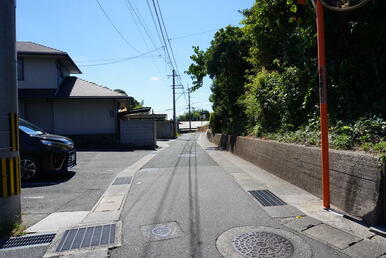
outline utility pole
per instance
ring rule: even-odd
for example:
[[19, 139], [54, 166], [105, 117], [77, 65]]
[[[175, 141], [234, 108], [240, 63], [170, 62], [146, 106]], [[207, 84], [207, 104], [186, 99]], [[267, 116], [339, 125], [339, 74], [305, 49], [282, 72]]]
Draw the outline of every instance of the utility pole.
[[190, 92], [190, 88], [188, 88], [188, 100], [189, 116], [189, 132], [191, 132], [191, 118], [192, 120], [191, 109], [190, 96], [191, 90]]
[[0, 0], [0, 84], [0, 231], [6, 232], [10, 224], [16, 223], [21, 221], [21, 217], [20, 194], [21, 190], [20, 167], [19, 149], [18, 128], [18, 110], [17, 93], [16, 60], [16, 42], [15, 13], [16, 5], [15, 0]]
[[324, 13], [324, 8], [320, 0], [316, 0], [316, 13], [317, 35], [318, 61], [319, 84], [320, 98], [320, 115], [321, 137], [321, 145], [322, 181], [322, 185], [323, 205], [325, 209], [330, 209], [330, 198], [329, 175], [329, 152], [328, 129], [328, 116], [327, 93], [326, 64], [325, 43]]
[[175, 83], [175, 79], [176, 75], [174, 68], [172, 71], [173, 85], [172, 84], [173, 90], [173, 123], [174, 135], [175, 139], [177, 135], [177, 129], [176, 112], [176, 108], [175, 91], [176, 87]]

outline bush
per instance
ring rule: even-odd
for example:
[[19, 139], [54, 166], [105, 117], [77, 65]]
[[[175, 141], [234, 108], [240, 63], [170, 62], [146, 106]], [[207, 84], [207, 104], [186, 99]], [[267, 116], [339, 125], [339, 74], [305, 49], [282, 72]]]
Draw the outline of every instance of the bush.
[[265, 132], [274, 132], [282, 129], [291, 131], [303, 124], [307, 119], [307, 115], [306, 106], [309, 111], [310, 93], [307, 89], [311, 87], [305, 86], [304, 79], [299, 79], [305, 76], [295, 67], [287, 67], [280, 73], [276, 71], [268, 71], [264, 69], [256, 75], [250, 78], [250, 82], [245, 86], [246, 90], [245, 94], [238, 100], [243, 106], [249, 123], [248, 132], [258, 136]]

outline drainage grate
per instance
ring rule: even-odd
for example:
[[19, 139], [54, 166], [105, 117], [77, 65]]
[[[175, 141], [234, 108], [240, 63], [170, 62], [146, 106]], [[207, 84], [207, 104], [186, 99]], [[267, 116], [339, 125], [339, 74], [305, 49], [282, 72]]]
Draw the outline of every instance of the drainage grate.
[[217, 150], [220, 148], [218, 147], [207, 147], [204, 149], [209, 150]]
[[75, 249], [91, 247], [113, 244], [115, 239], [115, 230], [116, 224], [107, 224], [109, 225], [104, 225], [89, 227], [77, 228], [69, 230], [66, 230], [56, 250], [56, 251], [60, 252]]
[[10, 238], [6, 240], [0, 240], [0, 249], [5, 249], [21, 247], [28, 246], [34, 246], [39, 245], [50, 244], [56, 235], [53, 233], [51, 234], [45, 234], [33, 235], [18, 237]]
[[126, 184], [130, 184], [132, 177], [117, 177], [113, 183], [112, 185], [119, 185]]
[[271, 191], [267, 190], [256, 190], [254, 191], [249, 191], [249, 193], [259, 201], [264, 207], [271, 206], [282, 206], [287, 204], [283, 201], [273, 193]]

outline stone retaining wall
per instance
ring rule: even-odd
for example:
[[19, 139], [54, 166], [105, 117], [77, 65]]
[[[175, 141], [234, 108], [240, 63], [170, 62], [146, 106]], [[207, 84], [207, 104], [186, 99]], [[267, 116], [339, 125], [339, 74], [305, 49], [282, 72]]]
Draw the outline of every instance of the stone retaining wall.
[[[330, 150], [330, 187], [331, 203], [348, 214], [361, 219], [365, 222], [372, 225], [381, 224], [386, 224], [384, 190], [386, 186], [379, 161], [378, 157], [367, 154], [356, 152]], [[290, 144], [247, 137], [240, 137], [223, 135], [219, 134], [213, 135], [208, 131], [207, 135], [208, 139], [222, 148], [232, 152], [236, 155], [251, 162], [269, 172], [307, 191], [316, 196], [321, 197], [321, 179], [320, 156], [320, 149], [315, 147], [307, 147], [302, 145]]]

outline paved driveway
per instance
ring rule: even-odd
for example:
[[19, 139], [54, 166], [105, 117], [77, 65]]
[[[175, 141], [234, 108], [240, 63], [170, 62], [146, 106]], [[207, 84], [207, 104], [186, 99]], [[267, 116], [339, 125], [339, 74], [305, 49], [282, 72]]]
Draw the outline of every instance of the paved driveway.
[[107, 152], [96, 151], [94, 152], [77, 152], [77, 159], [78, 165], [68, 173], [48, 174], [37, 178], [30, 182], [22, 184], [22, 193], [21, 197], [23, 222], [27, 227], [33, 225], [53, 212], [70, 211], [90, 211], [95, 204], [116, 175], [124, 169], [134, 163], [145, 155], [151, 151], [115, 152]]

